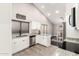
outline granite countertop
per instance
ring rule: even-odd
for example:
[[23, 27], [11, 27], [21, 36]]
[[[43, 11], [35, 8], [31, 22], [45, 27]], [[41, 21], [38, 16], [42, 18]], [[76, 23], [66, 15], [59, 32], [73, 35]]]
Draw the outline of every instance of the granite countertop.
[[74, 43], [79, 44], [79, 38], [68, 38], [63, 41], [65, 41]]
[[56, 52], [58, 52], [54, 55], [59, 56], [79, 56], [79, 54], [74, 53], [63, 49], [59, 48], [58, 47]]

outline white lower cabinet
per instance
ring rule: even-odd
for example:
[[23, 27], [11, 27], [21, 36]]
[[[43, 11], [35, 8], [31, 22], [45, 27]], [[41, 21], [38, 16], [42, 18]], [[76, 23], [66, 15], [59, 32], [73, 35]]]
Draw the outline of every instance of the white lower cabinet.
[[[29, 47], [29, 41], [30, 43], [29, 38], [29, 36], [25, 37], [20, 37], [13, 39], [13, 40], [12, 44], [13, 42], [12, 46], [12, 50], [13, 54], [22, 50]], [[43, 36], [45, 35], [37, 35], [36, 38], [36, 43], [38, 43], [47, 47], [48, 47], [52, 44], [50, 43], [51, 41], [51, 36], [49, 35]]]
[[37, 35], [36, 38], [36, 43], [38, 43], [47, 47], [49, 47], [51, 44], [51, 36], [49, 35]]
[[36, 43], [38, 43], [42, 44], [41, 40], [44, 38], [40, 35], [37, 35], [36, 38]]
[[14, 53], [18, 52], [24, 49], [29, 47], [29, 37], [19, 37], [21, 38], [17, 38], [13, 39], [12, 50], [13, 54]]

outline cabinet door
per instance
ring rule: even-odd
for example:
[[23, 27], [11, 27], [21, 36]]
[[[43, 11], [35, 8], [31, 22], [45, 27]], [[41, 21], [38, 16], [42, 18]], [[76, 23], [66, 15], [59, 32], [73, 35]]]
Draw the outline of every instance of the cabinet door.
[[15, 53], [21, 50], [21, 46], [22, 42], [20, 39], [14, 39], [13, 42], [13, 53]]
[[40, 42], [39, 41], [39, 36], [36, 36], [36, 43]]
[[75, 45], [74, 44], [70, 42], [66, 42], [66, 49], [73, 52], [75, 51]]
[[18, 39], [21, 41], [19, 42], [18, 42], [20, 46], [19, 45], [19, 50], [22, 50], [28, 47], [29, 47], [29, 37], [22, 37]]
[[49, 47], [51, 43], [50, 38], [49, 36], [44, 36], [43, 40], [43, 44], [48, 47], [48, 45]]
[[40, 36], [39, 43], [40, 44], [44, 45], [44, 40], [43, 36]]
[[17, 38], [13, 40], [12, 49], [13, 47], [13, 53], [15, 53], [24, 49], [29, 47], [29, 37], [24, 37], [20, 38]]
[[42, 39], [42, 36], [38, 35], [36, 37], [36, 43], [40, 43]]
[[30, 47], [29, 46], [29, 37], [23, 37], [22, 40], [22, 49]]
[[45, 36], [43, 36], [42, 44], [46, 46], [47, 46], [47, 37]]
[[75, 52], [79, 54], [79, 44], [75, 44]]
[[26, 47], [25, 42], [26, 44], [26, 41], [24, 37], [23, 37], [19, 39], [21, 40], [20, 48], [21, 50], [25, 48]]

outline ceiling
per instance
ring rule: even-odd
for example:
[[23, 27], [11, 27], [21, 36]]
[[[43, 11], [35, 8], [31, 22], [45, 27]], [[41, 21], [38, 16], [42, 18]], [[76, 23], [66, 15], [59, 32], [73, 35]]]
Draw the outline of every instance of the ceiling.
[[34, 4], [46, 17], [54, 24], [61, 22], [63, 22], [65, 15], [65, 5], [67, 4], [63, 3], [34, 3]]

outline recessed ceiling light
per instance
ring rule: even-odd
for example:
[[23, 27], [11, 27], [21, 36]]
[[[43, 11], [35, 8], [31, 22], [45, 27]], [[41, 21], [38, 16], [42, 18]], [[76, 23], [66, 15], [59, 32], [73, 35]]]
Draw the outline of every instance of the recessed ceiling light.
[[58, 14], [59, 14], [59, 10], [56, 10], [55, 13]]
[[52, 14], [50, 13], [46, 14], [49, 16]]
[[46, 7], [43, 5], [40, 7], [43, 9]]

